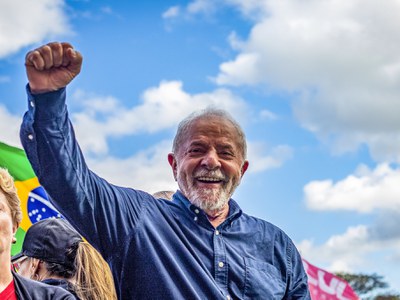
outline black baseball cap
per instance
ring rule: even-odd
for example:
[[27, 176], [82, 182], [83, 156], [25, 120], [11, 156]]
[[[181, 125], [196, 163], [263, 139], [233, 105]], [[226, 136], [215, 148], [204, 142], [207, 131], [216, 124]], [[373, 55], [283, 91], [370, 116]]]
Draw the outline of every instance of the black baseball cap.
[[73, 268], [75, 262], [70, 260], [66, 254], [68, 250], [75, 244], [81, 242], [82, 238], [78, 232], [65, 220], [60, 218], [49, 218], [35, 223], [30, 227], [26, 233], [22, 247], [22, 251], [18, 254], [12, 257], [12, 263], [24, 256], [36, 258], [48, 262], [61, 264], [67, 267]]

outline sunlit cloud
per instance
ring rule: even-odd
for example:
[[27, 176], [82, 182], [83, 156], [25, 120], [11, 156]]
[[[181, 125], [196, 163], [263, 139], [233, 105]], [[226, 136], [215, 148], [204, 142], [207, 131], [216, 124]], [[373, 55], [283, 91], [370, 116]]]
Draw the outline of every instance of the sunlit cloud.
[[23, 47], [40, 42], [46, 39], [50, 39], [53, 37], [72, 33], [65, 8], [66, 3], [62, 0], [40, 0], [36, 1], [22, 0], [16, 0], [12, 1], [0, 1], [0, 59], [17, 52]]
[[398, 105], [400, 76], [400, 40], [392, 37], [399, 35], [400, 21], [400, 3], [396, 1], [387, 1], [378, 5], [375, 0], [333, 1], [313, 1], [302, 2], [290, 0], [241, 1], [227, 0], [225, 4], [234, 6], [250, 19], [249, 12], [257, 9], [259, 16], [247, 37], [240, 37], [234, 33], [230, 35], [229, 40], [233, 49], [238, 52], [236, 57], [220, 64], [220, 71], [215, 78], [216, 83], [222, 85], [241, 86], [239, 85], [265, 86], [269, 89], [297, 96], [292, 98], [293, 112], [300, 124], [332, 147], [334, 153], [338, 154], [350, 151], [355, 151], [362, 145], [367, 145], [373, 158], [377, 161], [386, 161], [399, 162], [400, 134], [398, 130], [400, 126], [400, 105]]
[[161, 190], [177, 190], [177, 185], [173, 178], [172, 171], [167, 160], [167, 155], [172, 146], [170, 141], [161, 141], [147, 149], [144, 149], [126, 158], [121, 158], [110, 156], [105, 157], [100, 160], [89, 159], [88, 163], [95, 172], [101, 176], [109, 180], [111, 183], [127, 187], [143, 190], [152, 193]]
[[255, 173], [262, 172], [267, 170], [281, 167], [286, 161], [292, 158], [293, 154], [293, 149], [286, 145], [282, 145], [270, 147], [264, 143], [260, 142], [248, 142], [248, 158], [250, 162], [249, 171], [251, 173]]
[[297, 244], [298, 247], [303, 257], [312, 261], [316, 264], [332, 272], [342, 272], [371, 274], [373, 270], [386, 275], [385, 281], [389, 282], [392, 286], [396, 284], [397, 275], [397, 271], [400, 266], [400, 231], [397, 225], [400, 214], [389, 213], [391, 214], [381, 215], [377, 222], [371, 225], [361, 225], [349, 227], [343, 234], [337, 234], [330, 237], [323, 244], [317, 244], [312, 240], [304, 240]]
[[107, 137], [119, 137], [144, 133], [153, 133], [165, 130], [170, 130], [177, 126], [178, 122], [193, 111], [211, 106], [214, 106], [228, 110], [232, 115], [240, 120], [245, 117], [247, 108], [245, 102], [227, 89], [217, 89], [208, 93], [190, 94], [184, 91], [182, 82], [176, 81], [163, 81], [156, 87], [149, 88], [141, 95], [142, 101], [138, 106], [130, 107], [123, 106], [119, 100], [112, 97], [100, 97], [86, 94], [79, 90], [74, 96], [76, 102], [83, 103], [84, 107], [82, 111], [73, 113], [72, 116], [82, 148], [86, 151], [99, 154], [108, 152], [107, 141]]
[[173, 7], [169, 7], [164, 13], [163, 11], [162, 17], [165, 19], [175, 18], [179, 16], [180, 12], [180, 7], [178, 6], [171, 6]]
[[4, 105], [0, 104], [0, 118], [1, 122], [0, 123], [1, 141], [5, 143], [9, 144], [13, 146], [21, 147], [21, 145], [19, 137], [19, 130], [21, 122], [21, 117], [19, 116], [14, 115], [8, 111], [8, 110]]
[[400, 169], [391, 167], [386, 164], [381, 164], [372, 170], [365, 166], [360, 166], [355, 173], [335, 183], [331, 180], [318, 180], [308, 183], [304, 188], [304, 192], [306, 204], [310, 209], [323, 211], [326, 210], [346, 210], [355, 211], [361, 213], [370, 213], [378, 209], [385, 210], [394, 210], [400, 212]]

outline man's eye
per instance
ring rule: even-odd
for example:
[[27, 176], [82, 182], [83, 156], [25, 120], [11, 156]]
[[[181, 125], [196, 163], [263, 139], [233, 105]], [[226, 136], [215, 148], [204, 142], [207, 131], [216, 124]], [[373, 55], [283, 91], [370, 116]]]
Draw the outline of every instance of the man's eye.
[[189, 152], [192, 153], [197, 153], [201, 152], [201, 149], [199, 148], [192, 148], [194, 149], [190, 149]]
[[233, 156], [233, 153], [226, 151], [222, 152], [221, 151], [220, 155], [227, 156]]

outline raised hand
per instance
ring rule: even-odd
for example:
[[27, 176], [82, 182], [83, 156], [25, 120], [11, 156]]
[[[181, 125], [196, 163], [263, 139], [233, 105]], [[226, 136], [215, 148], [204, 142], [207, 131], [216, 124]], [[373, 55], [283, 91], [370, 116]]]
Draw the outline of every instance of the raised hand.
[[66, 86], [80, 73], [82, 62], [82, 56], [79, 52], [74, 50], [72, 46], [68, 43], [53, 42], [40, 47], [27, 53], [25, 61], [26, 70], [30, 88], [32, 93], [36, 94], [54, 91]]

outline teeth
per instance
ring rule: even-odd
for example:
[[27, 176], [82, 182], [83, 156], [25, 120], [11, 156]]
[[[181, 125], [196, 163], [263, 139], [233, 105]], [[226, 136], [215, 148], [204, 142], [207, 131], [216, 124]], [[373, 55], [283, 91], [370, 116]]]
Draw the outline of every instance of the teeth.
[[204, 181], [217, 182], [222, 180], [218, 178], [206, 177], [199, 177], [198, 180]]

